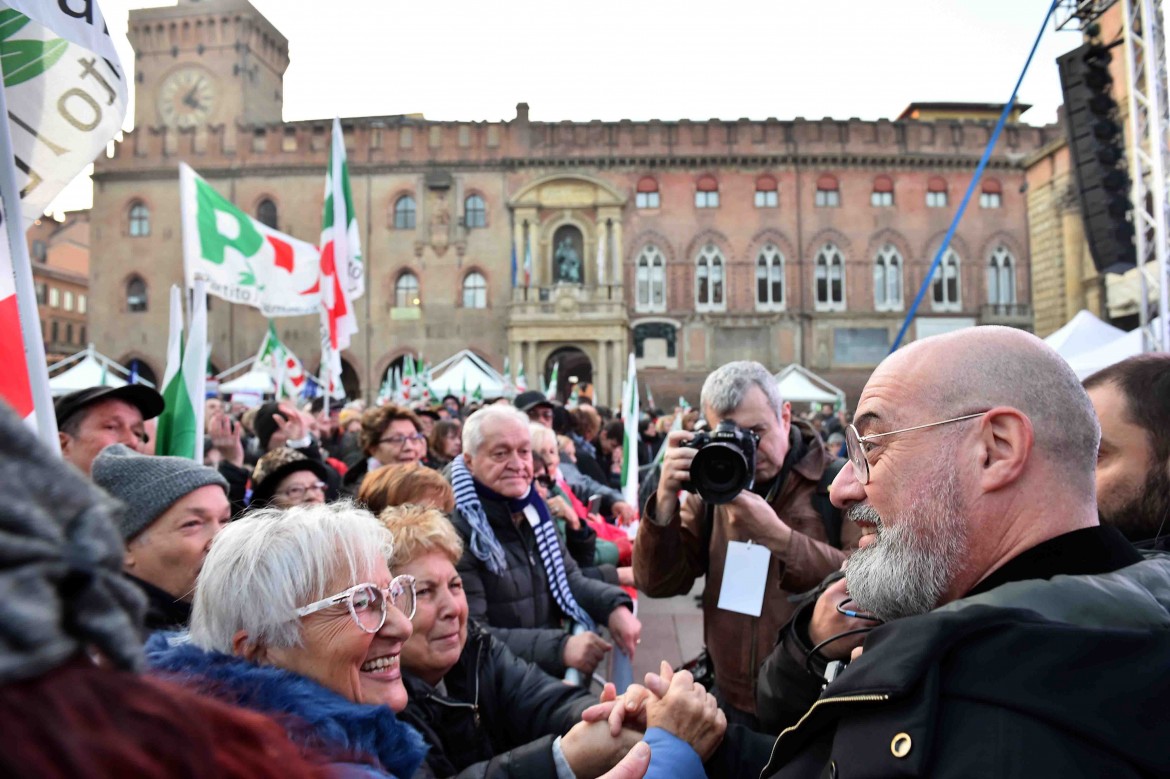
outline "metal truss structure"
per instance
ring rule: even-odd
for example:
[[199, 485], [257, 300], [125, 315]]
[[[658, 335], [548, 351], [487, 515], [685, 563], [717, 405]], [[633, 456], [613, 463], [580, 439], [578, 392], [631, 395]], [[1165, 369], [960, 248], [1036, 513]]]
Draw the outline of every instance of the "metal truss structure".
[[1125, 47], [1129, 109], [1130, 171], [1132, 186], [1133, 219], [1140, 286], [1139, 307], [1144, 349], [1148, 351], [1170, 351], [1170, 221], [1167, 174], [1170, 170], [1170, 150], [1166, 133], [1170, 130], [1170, 102], [1168, 98], [1165, 38], [1160, 4], [1152, 0], [1123, 0], [1125, 19]]

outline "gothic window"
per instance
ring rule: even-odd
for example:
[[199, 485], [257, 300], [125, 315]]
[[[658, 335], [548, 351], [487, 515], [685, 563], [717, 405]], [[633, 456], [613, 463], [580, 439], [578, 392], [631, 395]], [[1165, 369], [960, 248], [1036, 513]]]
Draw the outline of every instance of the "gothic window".
[[937, 311], [956, 311], [961, 310], [960, 272], [960, 257], [953, 249], [948, 248], [932, 278], [932, 308]]
[[651, 245], [643, 249], [638, 257], [636, 265], [636, 294], [635, 307], [638, 312], [665, 311], [665, 259], [658, 247]]
[[756, 269], [756, 299], [757, 309], [764, 310], [775, 310], [784, 308], [784, 287], [785, 259], [776, 246], [770, 243], [762, 248], [757, 258]]
[[464, 212], [466, 228], [471, 229], [486, 227], [486, 206], [483, 197], [477, 194], [469, 195], [465, 200], [465, 208]]
[[132, 237], [145, 237], [150, 235], [150, 212], [146, 205], [139, 201], [137, 201], [131, 205], [129, 212], [129, 235]]
[[894, 189], [892, 179], [886, 175], [880, 175], [875, 178], [871, 195], [871, 205], [874, 207], [892, 207], [894, 204]]
[[408, 271], [399, 276], [395, 285], [395, 306], [399, 308], [418, 307], [421, 303], [419, 283], [416, 275]]
[[774, 208], [778, 207], [778, 187], [777, 180], [772, 175], [764, 175], [757, 178], [755, 190], [754, 202], [755, 208]]
[[128, 312], [145, 312], [148, 308], [148, 294], [146, 284], [142, 278], [136, 275], [130, 278], [126, 284], [126, 304]]
[[719, 195], [718, 184], [715, 178], [709, 175], [704, 175], [697, 181], [695, 196], [695, 204], [696, 208], [717, 208], [719, 205]]
[[815, 306], [817, 310], [845, 310], [844, 294], [844, 259], [839, 249], [832, 243], [826, 243], [817, 253], [814, 264], [815, 294]]
[[278, 212], [276, 204], [270, 199], [264, 198], [258, 205], [256, 211], [256, 219], [263, 224], [273, 229], [278, 229]]
[[394, 229], [414, 229], [416, 224], [416, 206], [415, 199], [409, 195], [403, 195], [396, 200], [394, 206]]
[[660, 207], [660, 194], [657, 181], [652, 177], [647, 176], [641, 178], [637, 185], [635, 197], [635, 204], [637, 209], [655, 209]]
[[487, 290], [486, 279], [480, 272], [471, 271], [463, 279], [463, 308], [482, 309], [487, 307]]
[[824, 174], [818, 178], [815, 196], [815, 207], [840, 207], [840, 202], [839, 183], [835, 176], [828, 174]]
[[724, 283], [725, 262], [722, 254], [714, 244], [708, 244], [700, 251], [696, 261], [696, 310], [723, 310], [726, 306]]
[[903, 303], [902, 285], [903, 267], [903, 261], [901, 255], [892, 244], [884, 244], [875, 257], [873, 270], [874, 276], [874, 299], [875, 309], [879, 311], [901, 310]]
[[1016, 302], [1016, 289], [1014, 256], [1002, 245], [996, 247], [992, 252], [987, 269], [988, 303], [995, 305], [1008, 305]]

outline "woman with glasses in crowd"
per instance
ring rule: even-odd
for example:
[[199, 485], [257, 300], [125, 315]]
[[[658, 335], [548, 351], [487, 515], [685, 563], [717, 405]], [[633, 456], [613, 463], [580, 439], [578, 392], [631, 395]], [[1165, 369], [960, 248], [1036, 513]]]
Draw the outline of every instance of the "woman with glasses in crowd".
[[325, 502], [327, 486], [327, 467], [322, 462], [308, 458], [299, 451], [286, 447], [280, 447], [267, 453], [259, 459], [251, 477], [252, 492], [249, 506], [258, 508], [268, 506], [279, 508], [288, 508], [293, 506]]
[[399, 661], [416, 608], [413, 577], [392, 575], [386, 563], [393, 553], [392, 535], [367, 512], [345, 502], [255, 511], [223, 529], [208, 554], [196, 587], [189, 634], [156, 634], [146, 648], [153, 669], [199, 690], [285, 722], [290, 738], [307, 752], [322, 751], [340, 756], [338, 768], [360, 766], [365, 775], [411, 777], [422, 762], [425, 750], [420, 734], [395, 718], [408, 702]]
[[366, 410], [362, 415], [360, 440], [362, 453], [355, 462], [348, 463], [349, 468], [342, 482], [342, 493], [350, 497], [356, 496], [366, 475], [384, 465], [402, 464], [419, 462], [427, 452], [426, 440], [421, 422], [415, 413], [404, 407], [392, 403]]

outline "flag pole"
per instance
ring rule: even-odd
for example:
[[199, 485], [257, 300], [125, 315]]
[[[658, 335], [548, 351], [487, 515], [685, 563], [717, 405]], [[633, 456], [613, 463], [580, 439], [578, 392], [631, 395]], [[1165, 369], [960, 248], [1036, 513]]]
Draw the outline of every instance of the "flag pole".
[[5, 91], [0, 85], [0, 188], [0, 198], [3, 204], [3, 218], [12, 261], [19, 318], [38, 436], [53, 452], [60, 454], [60, 445], [52, 397], [48, 380], [48, 372], [38, 311], [36, 305], [35, 289], [23, 226], [20, 192], [15, 175], [14, 158]]
[[327, 332], [326, 337], [323, 341], [322, 352], [322, 365], [321, 374], [323, 381], [324, 394], [323, 413], [327, 419], [330, 413], [331, 389], [331, 367], [330, 346]]
[[206, 370], [208, 351], [206, 309], [207, 299], [207, 281], [204, 275], [197, 273], [192, 290], [191, 323], [188, 330], [187, 350], [196, 349], [197, 353], [188, 363], [199, 367], [193, 377], [195, 422], [194, 461], [199, 464], [204, 463], [204, 449], [206, 393]]

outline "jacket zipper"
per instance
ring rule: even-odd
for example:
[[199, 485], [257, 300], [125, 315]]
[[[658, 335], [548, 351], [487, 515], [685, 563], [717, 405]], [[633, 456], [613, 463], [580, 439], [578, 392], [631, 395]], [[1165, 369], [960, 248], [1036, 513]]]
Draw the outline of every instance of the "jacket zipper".
[[796, 724], [785, 729], [780, 733], [774, 745], [765, 771], [772, 766], [775, 756], [776, 749], [785, 735], [800, 728], [819, 706], [825, 704], [838, 703], [876, 702], [889, 700], [890, 694], [861, 694], [820, 699], [815, 702]]

